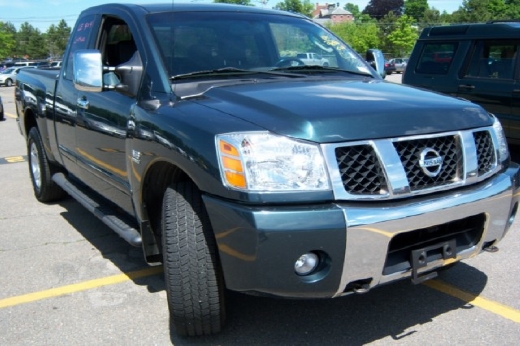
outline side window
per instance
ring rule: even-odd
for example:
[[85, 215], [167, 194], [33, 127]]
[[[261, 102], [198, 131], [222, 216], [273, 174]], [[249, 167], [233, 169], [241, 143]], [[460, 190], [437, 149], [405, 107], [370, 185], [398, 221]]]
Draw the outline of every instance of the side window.
[[520, 41], [508, 40], [480, 40], [475, 42], [469, 64], [464, 77], [471, 78], [513, 79], [514, 71], [516, 58], [516, 54]]
[[89, 15], [81, 18], [81, 22], [77, 24], [69, 42], [70, 46], [67, 57], [64, 62], [65, 66], [64, 78], [72, 81], [73, 71], [73, 58], [74, 52], [80, 49], [86, 49], [88, 44], [89, 38], [91, 34], [95, 19], [95, 15]]
[[447, 73], [457, 49], [458, 45], [455, 43], [428, 43], [424, 45], [416, 70], [417, 73], [432, 74], [445, 74]]
[[116, 66], [128, 61], [137, 50], [133, 37], [127, 24], [119, 19], [113, 18], [106, 18], [103, 27], [103, 33], [100, 41], [98, 45], [99, 50], [102, 51], [104, 64], [110, 66]]
[[[102, 54], [102, 60], [104, 65], [112, 67], [116, 67], [121, 64], [128, 63], [135, 64], [136, 67], [141, 66], [141, 62], [137, 47], [130, 29], [126, 22], [119, 18], [115, 17], [104, 17], [100, 35], [96, 46]], [[121, 83], [128, 85], [132, 84], [132, 90], [135, 91], [138, 86], [140, 75], [133, 74], [129, 71], [108, 72], [103, 75], [104, 84], [110, 86], [115, 86]]]

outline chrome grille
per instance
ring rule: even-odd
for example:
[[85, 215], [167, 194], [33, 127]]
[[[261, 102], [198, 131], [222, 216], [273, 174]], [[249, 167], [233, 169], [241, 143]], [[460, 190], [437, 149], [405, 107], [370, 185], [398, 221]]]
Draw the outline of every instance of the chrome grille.
[[477, 150], [478, 168], [478, 175], [480, 176], [484, 175], [492, 170], [494, 166], [495, 162], [495, 152], [493, 146], [492, 139], [488, 131], [480, 131], [478, 132], [474, 132], [473, 135], [475, 141], [475, 145]]
[[336, 157], [344, 187], [349, 194], [380, 194], [382, 190], [386, 190], [386, 181], [380, 163], [372, 146], [368, 145], [360, 145], [356, 146], [352, 146], [336, 148]]
[[[460, 131], [430, 135], [360, 141], [348, 143], [323, 144], [322, 148], [328, 165], [335, 198], [339, 200], [359, 200], [392, 199], [440, 191], [471, 184], [484, 180], [500, 169], [496, 152], [497, 144], [491, 126], [474, 130]], [[430, 164], [435, 168], [432, 173]]]
[[[396, 141], [394, 145], [400, 157], [407, 176], [410, 188], [412, 191], [450, 184], [462, 179], [461, 173], [462, 155], [456, 136], [446, 136], [444, 137], [422, 138], [411, 140]], [[443, 160], [440, 172], [435, 177], [431, 177], [424, 173], [419, 164], [420, 153], [428, 147], [436, 151], [442, 156]]]

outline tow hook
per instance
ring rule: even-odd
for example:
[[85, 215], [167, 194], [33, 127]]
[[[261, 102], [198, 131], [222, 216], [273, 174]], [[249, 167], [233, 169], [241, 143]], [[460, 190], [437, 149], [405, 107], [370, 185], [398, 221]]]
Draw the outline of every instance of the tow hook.
[[499, 251], [499, 248], [497, 246], [493, 245], [486, 247], [483, 248], [483, 252], [484, 251], [492, 253], [495, 253]]

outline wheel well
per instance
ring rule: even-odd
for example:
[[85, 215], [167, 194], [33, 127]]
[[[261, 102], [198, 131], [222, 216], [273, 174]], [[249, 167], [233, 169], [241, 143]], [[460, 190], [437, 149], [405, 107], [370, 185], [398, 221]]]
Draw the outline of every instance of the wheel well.
[[150, 225], [157, 241], [160, 246], [160, 236], [161, 230], [160, 223], [163, 197], [167, 187], [174, 182], [190, 180], [189, 176], [183, 171], [173, 164], [165, 162], [157, 162], [148, 171], [145, 177], [142, 189], [142, 197], [144, 217], [149, 220]]
[[36, 118], [34, 112], [30, 109], [25, 110], [24, 123], [23, 125], [25, 130], [25, 133], [28, 137], [28, 134], [31, 128], [33, 127], [37, 127], [37, 125]]

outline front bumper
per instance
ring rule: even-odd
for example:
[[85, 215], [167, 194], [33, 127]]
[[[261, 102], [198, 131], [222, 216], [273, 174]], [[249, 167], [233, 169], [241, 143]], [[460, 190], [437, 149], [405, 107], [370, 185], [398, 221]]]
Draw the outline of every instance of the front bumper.
[[[520, 176], [518, 164], [511, 164], [509, 169], [481, 183], [448, 192], [396, 201], [349, 203], [345, 202], [292, 206], [250, 206], [233, 203], [208, 196], [203, 197], [215, 233], [227, 289], [287, 297], [316, 298], [341, 296], [361, 289], [366, 290], [381, 284], [430, 271], [447, 264], [477, 255], [485, 247], [495, 244], [503, 238], [512, 224], [520, 198]], [[294, 263], [301, 255], [310, 251], [318, 253], [324, 262], [319, 271], [308, 276], [298, 276], [294, 270]], [[443, 257], [437, 250], [428, 251], [425, 265], [413, 269], [411, 254], [413, 250], [433, 248], [448, 241], [457, 243], [454, 259]]]

